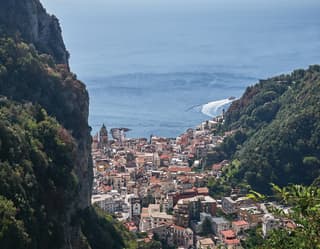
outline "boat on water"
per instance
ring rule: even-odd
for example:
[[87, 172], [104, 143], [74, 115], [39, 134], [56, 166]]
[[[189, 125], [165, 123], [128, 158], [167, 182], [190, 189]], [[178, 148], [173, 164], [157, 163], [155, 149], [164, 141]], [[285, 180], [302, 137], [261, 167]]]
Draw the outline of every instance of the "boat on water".
[[235, 100], [236, 98], [237, 97], [231, 96], [227, 99], [230, 100]]

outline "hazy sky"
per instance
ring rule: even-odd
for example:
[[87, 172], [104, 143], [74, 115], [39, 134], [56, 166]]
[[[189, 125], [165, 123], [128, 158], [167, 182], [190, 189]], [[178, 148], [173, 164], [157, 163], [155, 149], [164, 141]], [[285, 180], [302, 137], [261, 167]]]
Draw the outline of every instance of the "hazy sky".
[[[110, 72], [115, 69], [118, 73], [132, 71], [140, 71], [155, 68], [159, 69], [164, 65], [192, 64], [196, 63], [206, 65], [212, 64], [213, 57], [219, 58], [219, 63], [225, 63], [234, 64], [238, 59], [229, 58], [232, 56], [242, 59], [239, 63], [246, 64], [246, 50], [251, 49], [251, 45], [245, 45], [251, 40], [253, 53], [257, 56], [269, 56], [266, 48], [273, 45], [275, 53], [281, 54], [285, 52], [292, 53], [306, 54], [309, 40], [317, 41], [316, 23], [320, 7], [319, 0], [216, 0], [71, 0], [41, 0], [49, 13], [55, 14], [60, 20], [66, 45], [71, 54], [71, 65], [80, 75], [86, 73], [85, 69], [89, 66], [96, 69], [101, 68], [95, 73], [104, 72]], [[274, 72], [264, 69], [265, 74]], [[277, 64], [280, 73], [283, 69]], [[254, 61], [260, 58], [249, 58]], [[306, 28], [305, 34], [300, 32]], [[206, 52], [206, 56], [198, 55]], [[288, 46], [280, 45], [287, 42]], [[85, 62], [90, 60], [90, 65]], [[304, 65], [302, 58], [300, 63]], [[311, 34], [310, 38], [305, 35]], [[311, 27], [308, 23], [313, 23]], [[132, 67], [128, 71], [127, 67]]]
[[258, 0], [86, 0], [88, 1], [80, 0], [41, 0], [49, 12], [57, 14], [57, 15], [75, 11], [89, 16], [101, 13], [106, 13], [109, 11], [118, 11], [122, 12], [133, 11], [139, 11], [154, 10], [170, 12], [171, 8], [177, 9], [181, 9], [181, 11], [195, 11], [199, 8], [212, 8], [224, 10], [232, 9], [234, 13], [243, 11], [264, 9], [267, 11], [286, 11], [286, 9], [296, 9], [302, 11], [304, 7], [316, 6], [320, 6], [320, 1], [316, 0]]

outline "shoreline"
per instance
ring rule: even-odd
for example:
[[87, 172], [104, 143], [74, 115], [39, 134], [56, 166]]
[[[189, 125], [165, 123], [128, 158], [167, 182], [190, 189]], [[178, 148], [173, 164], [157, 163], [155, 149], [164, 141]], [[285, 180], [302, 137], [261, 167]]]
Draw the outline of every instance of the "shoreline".
[[[110, 130], [121, 129], [127, 129], [126, 134], [127, 139], [133, 139], [150, 137], [150, 135], [154, 135], [160, 137], [171, 138], [175, 138], [182, 134], [187, 130], [191, 128], [194, 128], [198, 126], [202, 123], [213, 119], [222, 115], [224, 110], [226, 111], [229, 107], [232, 102], [238, 99], [234, 97], [229, 97], [225, 98], [208, 102], [204, 104], [200, 104], [194, 105], [186, 109], [185, 108], [185, 112], [189, 112], [194, 111], [202, 114], [204, 117], [203, 119], [193, 125], [186, 125], [183, 129], [182, 125], [179, 130], [173, 135], [167, 136], [157, 132], [150, 132], [149, 134], [143, 133], [145, 134], [140, 136], [134, 135], [130, 136], [130, 132], [134, 133], [135, 129], [131, 127], [127, 126], [120, 126], [122, 127], [109, 126], [107, 127], [111, 127]], [[101, 123], [93, 125], [96, 128], [92, 128], [91, 136], [94, 136], [99, 130], [101, 126]], [[174, 129], [177, 127], [171, 127]], [[170, 126], [166, 127], [167, 128]]]

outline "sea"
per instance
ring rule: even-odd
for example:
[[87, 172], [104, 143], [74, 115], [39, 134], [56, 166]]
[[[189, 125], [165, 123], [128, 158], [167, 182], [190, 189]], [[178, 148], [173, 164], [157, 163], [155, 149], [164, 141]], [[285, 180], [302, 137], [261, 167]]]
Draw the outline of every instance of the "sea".
[[128, 137], [148, 137], [152, 134], [158, 136], [175, 137], [190, 128], [219, 114], [231, 104], [230, 96], [240, 98], [246, 88], [262, 79], [289, 72], [298, 68], [306, 68], [310, 65], [320, 63], [320, 1], [314, 0], [144, 0], [42, 0], [44, 5], [49, 13], [53, 13], [59, 18], [67, 48], [71, 54], [70, 61], [71, 68], [86, 85], [90, 96], [90, 113], [89, 120], [93, 134], [97, 132], [103, 123], [109, 128], [129, 127]]

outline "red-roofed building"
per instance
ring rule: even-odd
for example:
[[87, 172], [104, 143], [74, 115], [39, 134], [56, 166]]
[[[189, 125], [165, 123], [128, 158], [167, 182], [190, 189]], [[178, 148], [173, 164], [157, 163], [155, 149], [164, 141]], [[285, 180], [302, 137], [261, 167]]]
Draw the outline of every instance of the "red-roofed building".
[[169, 155], [167, 154], [162, 154], [160, 157], [161, 160], [169, 160]]
[[282, 221], [283, 223], [283, 225], [284, 227], [292, 230], [296, 228], [297, 226], [292, 220], [286, 219]]
[[217, 164], [213, 164], [212, 167], [213, 172], [217, 172], [221, 170], [223, 166], [219, 163], [215, 163]]
[[228, 249], [236, 249], [240, 247], [241, 249], [240, 244], [240, 240], [238, 239], [231, 239], [224, 241], [224, 242]]
[[197, 193], [196, 189], [192, 188], [190, 189], [186, 189], [180, 192], [174, 194], [173, 197], [173, 205], [177, 205], [175, 204], [177, 203], [179, 199], [183, 199], [193, 197], [197, 195]]
[[214, 175], [218, 174], [222, 169], [224, 167], [228, 165], [229, 163], [229, 161], [228, 160], [224, 160], [220, 162], [212, 165], [212, 170]]
[[102, 185], [100, 188], [102, 189], [98, 189], [103, 193], [106, 193], [111, 191], [113, 189], [112, 186], [106, 185]]
[[222, 236], [223, 241], [224, 240], [228, 239], [232, 239], [236, 238], [235, 232], [232, 230], [224, 230], [220, 232]]
[[137, 232], [138, 230], [137, 226], [133, 223], [135, 222], [128, 222], [124, 224], [127, 229], [131, 232]]
[[232, 228], [236, 234], [242, 233], [241, 232], [249, 229], [250, 227], [249, 223], [243, 220], [238, 220], [240, 221], [233, 221], [232, 224]]
[[240, 245], [240, 240], [236, 238], [236, 235], [234, 231], [232, 230], [224, 230], [220, 232], [222, 237], [222, 239], [224, 243], [227, 247], [228, 248], [238, 248], [236, 247]]
[[167, 154], [163, 154], [159, 157], [160, 159], [160, 166], [168, 166], [170, 162], [170, 156]]

